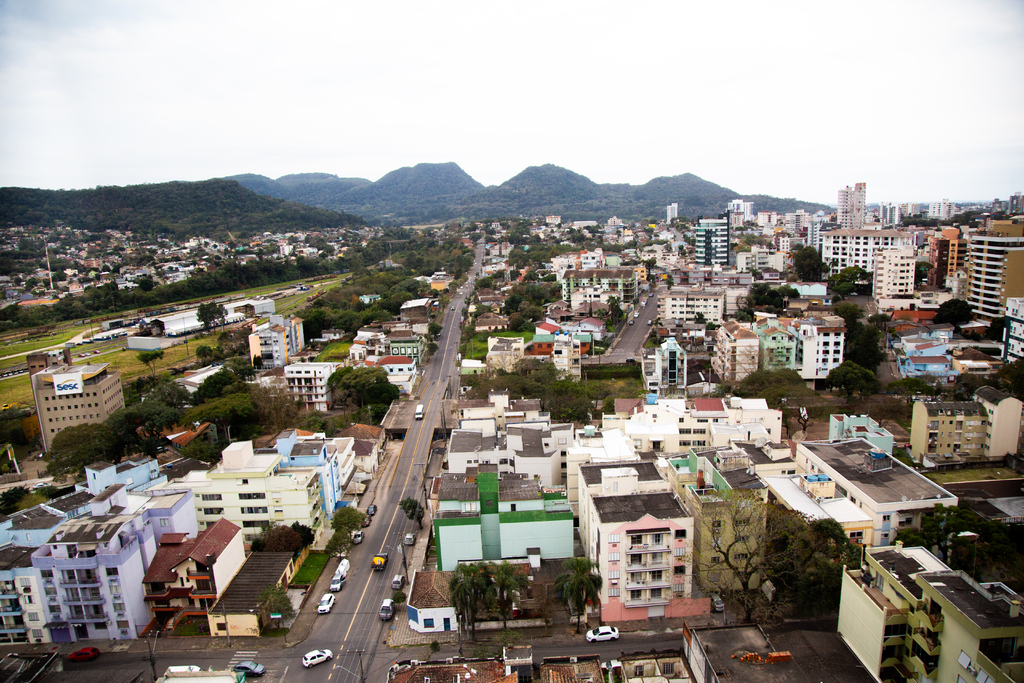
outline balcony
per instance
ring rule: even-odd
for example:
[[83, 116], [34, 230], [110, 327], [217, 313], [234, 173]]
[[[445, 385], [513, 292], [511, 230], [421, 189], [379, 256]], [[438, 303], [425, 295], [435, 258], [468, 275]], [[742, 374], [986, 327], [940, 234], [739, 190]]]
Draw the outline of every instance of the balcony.
[[659, 544], [644, 544], [630, 545], [627, 549], [631, 552], [669, 552], [669, 548], [668, 543], [664, 542]]
[[102, 583], [99, 576], [94, 576], [90, 577], [60, 578], [59, 585], [63, 587], [79, 587], [83, 586], [90, 587], [100, 586]]
[[626, 568], [627, 572], [647, 571], [658, 570], [667, 570], [670, 566], [670, 559], [667, 557], [659, 561], [651, 561], [631, 562], [627, 564]]
[[19, 603], [14, 605], [4, 606], [0, 606], [0, 617], [10, 617], [19, 616], [23, 614], [23, 610]]
[[68, 621], [73, 623], [76, 622], [88, 622], [92, 623], [97, 622], [106, 622], [108, 617], [103, 613], [91, 613], [75, 614], [73, 613], [68, 616]]
[[628, 589], [655, 588], [667, 588], [672, 584], [670, 575], [660, 579], [636, 579], [627, 575], [625, 587]]
[[904, 655], [903, 664], [921, 677], [934, 679], [938, 664], [938, 659], [930, 657], [926, 661], [922, 660], [919, 655]]
[[666, 596], [663, 592], [663, 597], [655, 598], [627, 599], [623, 603], [626, 608], [631, 608], [668, 605], [670, 601], [670, 596]]
[[100, 594], [96, 595], [80, 596], [76, 598], [69, 597], [65, 597], [64, 603], [70, 605], [78, 604], [80, 605], [105, 604], [105, 598]]
[[941, 645], [936, 635], [931, 634], [923, 628], [914, 628], [912, 634], [912, 640], [925, 650], [930, 657], [938, 657], [941, 652]]

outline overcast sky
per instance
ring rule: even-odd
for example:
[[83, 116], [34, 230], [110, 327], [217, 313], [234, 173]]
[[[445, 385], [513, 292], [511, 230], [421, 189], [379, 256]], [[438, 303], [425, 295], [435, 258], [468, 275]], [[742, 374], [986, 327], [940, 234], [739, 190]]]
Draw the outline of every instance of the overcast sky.
[[351, 2], [184, 2], [0, 0], [0, 185], [67, 189], [209, 178], [249, 172], [272, 176], [315, 171], [376, 180], [389, 171], [422, 162], [455, 162], [484, 185], [500, 184], [530, 165], [557, 164], [602, 183], [633, 183], [689, 172], [743, 193], [763, 193], [835, 204], [838, 187], [866, 181], [869, 202], [991, 199], [1024, 190], [1024, 3], [1019, 0], [799, 2], [661, 0], [657, 2]]

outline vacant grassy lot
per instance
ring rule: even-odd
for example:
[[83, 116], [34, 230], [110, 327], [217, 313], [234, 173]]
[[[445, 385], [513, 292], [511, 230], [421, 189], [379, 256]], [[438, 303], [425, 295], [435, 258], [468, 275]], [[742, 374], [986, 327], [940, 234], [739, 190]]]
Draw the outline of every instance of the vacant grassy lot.
[[324, 553], [310, 553], [307, 557], [301, 568], [296, 573], [291, 581], [291, 585], [313, 585], [323, 571], [328, 561], [329, 557]]
[[513, 332], [507, 331], [500, 332], [477, 332], [469, 342], [461, 348], [464, 358], [483, 360], [487, 354], [487, 339], [490, 337], [522, 337], [527, 345], [531, 343], [536, 333], [528, 331]]
[[[0, 345], [0, 357], [4, 357], [27, 353], [42, 348], [47, 348], [52, 346], [61, 345], [87, 328], [70, 326], [54, 333], [53, 335], [47, 334]], [[21, 362], [25, 361], [22, 357]]]
[[929, 479], [938, 484], [957, 483], [955, 482], [1015, 479], [1022, 477], [1010, 467], [999, 467], [997, 468], [985, 468], [952, 470], [937, 472], [923, 472]]
[[348, 357], [352, 342], [348, 341], [344, 342], [333, 342], [327, 345], [321, 353], [317, 357], [317, 362], [329, 362], [331, 361], [338, 362], [342, 361]]

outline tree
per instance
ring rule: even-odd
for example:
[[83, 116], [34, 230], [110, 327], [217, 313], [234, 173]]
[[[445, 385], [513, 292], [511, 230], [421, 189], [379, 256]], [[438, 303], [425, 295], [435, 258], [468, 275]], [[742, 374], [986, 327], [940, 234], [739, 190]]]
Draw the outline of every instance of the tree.
[[564, 604], [577, 614], [577, 628], [575, 632], [579, 633], [582, 620], [586, 614], [588, 603], [598, 604], [600, 597], [600, 591], [602, 584], [602, 578], [597, 572], [597, 567], [588, 557], [573, 557], [563, 561], [563, 572], [556, 577], [555, 588]]
[[227, 315], [226, 309], [221, 305], [213, 302], [200, 304], [197, 310], [197, 318], [203, 325], [205, 330], [209, 332], [211, 328], [217, 325], [222, 325], [226, 321]]
[[460, 630], [471, 633], [471, 638], [475, 641], [475, 633], [476, 613], [485, 603], [489, 590], [490, 581], [485, 566], [479, 563], [458, 564], [449, 582], [449, 592], [453, 607], [456, 611]]
[[199, 360], [203, 362], [208, 362], [212, 359], [214, 355], [214, 351], [210, 346], [206, 345], [199, 345], [196, 349], [196, 355]]
[[853, 393], [859, 392], [863, 395], [871, 393], [878, 388], [878, 382], [873, 373], [851, 361], [844, 361], [840, 366], [832, 370], [827, 377], [825, 383], [827, 388], [839, 388], [847, 393], [847, 403], [851, 400]]
[[277, 431], [293, 426], [298, 421], [299, 413], [299, 403], [294, 394], [290, 393], [287, 388], [276, 384], [270, 385], [252, 384], [248, 388], [254, 411], [254, 419], [262, 427]]
[[443, 328], [441, 325], [436, 322], [431, 322], [428, 326], [428, 335], [433, 338], [435, 338], [442, 332]]
[[1005, 365], [999, 370], [998, 376], [1006, 389], [1019, 399], [1024, 400], [1024, 358]]
[[924, 285], [927, 281], [930, 273], [934, 266], [929, 262], [917, 261], [915, 267], [915, 285], [918, 286]]
[[137, 356], [138, 360], [145, 365], [149, 366], [153, 377], [155, 377], [156, 363], [164, 357], [164, 352], [161, 348], [156, 350], [144, 351], [137, 352]]
[[347, 403], [357, 404], [361, 408], [367, 405], [382, 404], [389, 404], [398, 398], [400, 394], [399, 389], [389, 382], [387, 372], [382, 368], [358, 367], [346, 367], [336, 370], [328, 379], [328, 386], [334, 392], [333, 400], [336, 405], [343, 405]]
[[59, 480], [67, 476], [82, 473], [87, 465], [99, 461], [120, 459], [115, 456], [116, 442], [112, 431], [104, 424], [82, 424], [67, 428], [56, 434], [52, 442], [49, 454], [51, 459], [47, 466], [47, 473]]
[[423, 528], [422, 522], [425, 512], [423, 506], [414, 498], [408, 497], [400, 501], [399, 506], [410, 520], [416, 520], [419, 526], [419, 530]]
[[223, 397], [210, 400], [186, 412], [182, 419], [186, 422], [193, 423], [211, 422], [223, 430], [229, 429], [232, 425], [244, 423], [250, 419], [254, 413], [254, 409], [251, 398], [248, 393], [234, 393]]
[[196, 438], [191, 441], [180, 451], [182, 456], [186, 458], [190, 458], [211, 464], [219, 461], [221, 456], [220, 450], [203, 438]]
[[261, 552], [285, 552], [294, 554], [300, 550], [303, 546], [302, 536], [299, 532], [288, 526], [274, 524], [264, 527], [260, 535], [262, 543]]
[[899, 380], [889, 383], [886, 389], [888, 393], [900, 396], [927, 395], [931, 395], [933, 391], [933, 387], [923, 380], [916, 377], [910, 377]]
[[157, 448], [168, 443], [163, 436], [163, 432], [177, 424], [181, 415], [178, 411], [157, 401], [147, 400], [117, 410], [110, 414], [104, 424], [109, 427], [115, 439], [115, 459], [141, 452], [151, 456], [156, 454]]
[[396, 606], [402, 605], [407, 601], [407, 597], [404, 591], [400, 590], [394, 590], [391, 598]]
[[347, 554], [353, 546], [352, 537], [353, 533], [361, 528], [366, 516], [363, 512], [352, 506], [346, 506], [335, 512], [331, 519], [331, 526], [334, 532], [325, 548], [325, 552], [330, 556]]
[[987, 339], [1000, 342], [1003, 341], [1006, 319], [1005, 317], [1001, 316], [992, 319], [984, 335]]
[[933, 320], [934, 324], [948, 323], [954, 325], [958, 333], [961, 324], [972, 320], [973, 312], [967, 301], [960, 299], [949, 299], [941, 304]]
[[153, 400], [158, 401], [178, 411], [182, 411], [190, 405], [191, 401], [191, 395], [184, 387], [177, 383], [172, 381], [163, 381], [154, 386], [146, 395], [147, 400]]
[[307, 547], [313, 545], [315, 539], [315, 535], [311, 528], [296, 521], [290, 527], [299, 534], [301, 539], [302, 545], [301, 547]]
[[609, 320], [613, 325], [622, 320], [624, 314], [621, 305], [621, 298], [613, 296], [608, 298], [608, 308]]
[[257, 603], [262, 613], [267, 614], [280, 614], [282, 621], [287, 621], [291, 619], [295, 616], [295, 610], [286, 592], [281, 586], [276, 584], [268, 586], [261, 591], [257, 598]]
[[819, 252], [812, 246], [805, 246], [793, 252], [793, 259], [794, 269], [802, 282], [817, 282], [821, 280], [822, 275], [825, 265], [820, 256]]
[[521, 331], [525, 322], [526, 322], [524, 316], [517, 312], [511, 315], [508, 319], [508, 330], [514, 332]]
[[525, 593], [529, 584], [528, 576], [521, 569], [521, 565], [513, 565], [505, 560], [499, 564], [493, 565], [490, 572], [492, 581], [491, 587], [493, 591], [494, 603], [503, 620], [503, 628], [507, 630], [507, 620], [511, 617], [514, 605], [519, 601]]

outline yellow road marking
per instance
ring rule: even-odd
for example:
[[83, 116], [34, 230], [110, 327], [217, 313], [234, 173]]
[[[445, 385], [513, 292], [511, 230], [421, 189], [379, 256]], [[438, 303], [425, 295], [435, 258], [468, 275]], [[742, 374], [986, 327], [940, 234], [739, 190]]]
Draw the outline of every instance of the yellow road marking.
[[[347, 641], [355, 622], [355, 615], [358, 614], [362, 603], [371, 583], [368, 581], [361, 595], [354, 612], [352, 620], [345, 634], [344, 640]], [[385, 533], [385, 538], [378, 553], [383, 551], [387, 544], [387, 538], [393, 526], [397, 515], [397, 510]], [[435, 385], [426, 406], [425, 410], [428, 411], [436, 396], [437, 390], [442, 384], [439, 380]], [[409, 441], [406, 441], [403, 445], [395, 464], [395, 469], [392, 475], [392, 483], [397, 470], [398, 466], [404, 454], [404, 450]], [[422, 427], [414, 443], [414, 453], [419, 448], [420, 440], [426, 430]], [[447, 347], [442, 357], [442, 375], [448, 358], [449, 349]], [[403, 491], [407, 487], [412, 471], [415, 468], [410, 467], [403, 484]], [[457, 327], [454, 323], [456, 317], [452, 316], [448, 322], [452, 325], [449, 334], [453, 333]], [[429, 462], [429, 450], [427, 456], [427, 462]], [[413, 465], [417, 465], [415, 464], [415, 455]], [[427, 463], [423, 463], [425, 468]]]

